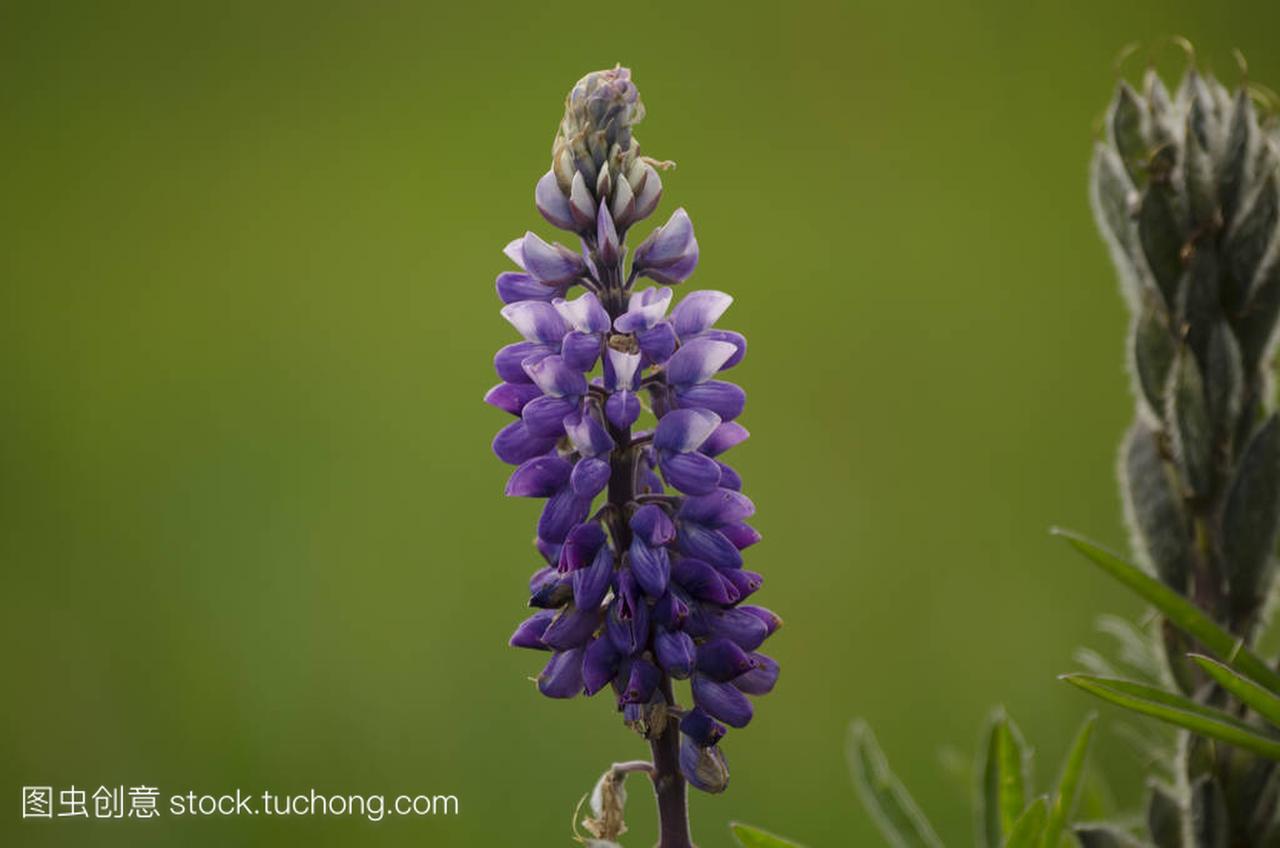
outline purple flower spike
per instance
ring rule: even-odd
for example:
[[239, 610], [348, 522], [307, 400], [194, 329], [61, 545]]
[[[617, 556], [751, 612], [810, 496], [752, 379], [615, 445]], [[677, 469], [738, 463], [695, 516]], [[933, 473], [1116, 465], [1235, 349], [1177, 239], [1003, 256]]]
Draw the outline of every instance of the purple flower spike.
[[[673, 302], [672, 287], [688, 279], [700, 261], [692, 220], [682, 207], [631, 250], [625, 242], [632, 227], [654, 213], [664, 190], [659, 161], [641, 155], [632, 130], [645, 112], [629, 71], [619, 67], [587, 75], [568, 94], [549, 169], [536, 183], [533, 201], [546, 222], [575, 236], [581, 251], [527, 233], [503, 248], [516, 269], [501, 272], [494, 281], [503, 316], [517, 334], [492, 359], [499, 381], [483, 399], [510, 417], [492, 441], [495, 455], [514, 467], [506, 486], [508, 496], [545, 499], [534, 537], [541, 565], [529, 580], [530, 614], [509, 638], [512, 646], [551, 652], [536, 684], [546, 697], [565, 698], [612, 689], [626, 725], [644, 735], [655, 749], [656, 791], [683, 793], [683, 781], [665, 779], [677, 765], [690, 785], [707, 792], [724, 791], [730, 777], [721, 744], [729, 727], [744, 727], [754, 717], [751, 697], [770, 693], [779, 678], [778, 664], [758, 650], [782, 622], [771, 611], [743, 603], [764, 585], [761, 575], [744, 567], [744, 552], [761, 539], [748, 523], [756, 509], [726, 456], [749, 436], [738, 420], [745, 408], [746, 392], [723, 376], [746, 356], [745, 337], [718, 325], [734, 299], [722, 291], [694, 291]], [[682, 796], [658, 808], [685, 809]]]

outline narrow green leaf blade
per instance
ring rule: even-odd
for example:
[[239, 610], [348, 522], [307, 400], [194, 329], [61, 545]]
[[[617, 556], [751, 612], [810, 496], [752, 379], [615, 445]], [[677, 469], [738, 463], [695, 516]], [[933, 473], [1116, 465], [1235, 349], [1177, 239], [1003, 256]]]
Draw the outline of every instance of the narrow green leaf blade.
[[1236, 637], [1224, 630], [1187, 599], [1113, 553], [1074, 532], [1054, 528], [1052, 532], [1065, 540], [1085, 556], [1113, 577], [1153, 605], [1176, 627], [1199, 641], [1220, 658], [1230, 663], [1244, 674], [1271, 689], [1280, 691], [1280, 675], [1273, 671], [1266, 662], [1251, 651]]
[[1002, 709], [996, 709], [989, 721], [979, 777], [979, 838], [987, 848], [999, 848], [1004, 844], [1026, 805], [1025, 746], [1016, 726]]
[[746, 848], [801, 848], [798, 844], [751, 826], [736, 822], [732, 822], [729, 827], [738, 843]]
[[1077, 804], [1085, 765], [1097, 721], [1097, 716], [1095, 712], [1088, 716], [1077, 733], [1062, 767], [1057, 790], [1054, 796], [1040, 844], [1042, 848], [1057, 848], [1068, 819], [1073, 815]]
[[1191, 654], [1190, 658], [1202, 668], [1225, 689], [1251, 708], [1273, 725], [1280, 727], [1280, 697], [1251, 680], [1242, 676], [1226, 665], [1203, 655]]
[[1040, 796], [1033, 801], [1016, 821], [1005, 844], [1005, 848], [1035, 848], [1039, 843], [1045, 827], [1048, 814], [1048, 804], [1045, 796]]
[[1135, 682], [1068, 674], [1062, 675], [1062, 679], [1102, 699], [1131, 710], [1184, 728], [1198, 734], [1234, 745], [1273, 759], [1280, 759], [1280, 740], [1266, 736], [1225, 712], [1198, 704], [1186, 698]]
[[849, 736], [848, 757], [855, 787], [862, 801], [888, 843], [895, 848], [942, 848], [942, 842], [917, 805], [892, 771], [870, 728], [861, 720], [852, 725]]

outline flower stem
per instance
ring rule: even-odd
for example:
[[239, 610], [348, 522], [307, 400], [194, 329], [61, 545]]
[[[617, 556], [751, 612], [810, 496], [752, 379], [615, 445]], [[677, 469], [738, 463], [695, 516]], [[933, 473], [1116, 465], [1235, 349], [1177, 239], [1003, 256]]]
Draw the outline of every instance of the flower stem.
[[[657, 799], [660, 833], [657, 848], [695, 848], [691, 840], [686, 799], [686, 783], [679, 769], [679, 735], [678, 722], [671, 718], [660, 737], [650, 741], [654, 769], [651, 775]], [[664, 675], [660, 688], [669, 705], [675, 705], [670, 678]]]

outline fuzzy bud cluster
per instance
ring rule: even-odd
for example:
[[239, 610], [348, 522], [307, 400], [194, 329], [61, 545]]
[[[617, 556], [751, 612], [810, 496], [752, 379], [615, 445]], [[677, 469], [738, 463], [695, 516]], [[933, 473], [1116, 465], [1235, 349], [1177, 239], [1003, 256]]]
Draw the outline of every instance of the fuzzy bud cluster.
[[[1091, 177], [1093, 209], [1113, 257], [1132, 316], [1127, 355], [1138, 409], [1120, 457], [1122, 488], [1136, 550], [1154, 574], [1248, 643], [1253, 639], [1275, 582], [1275, 551], [1280, 520], [1280, 428], [1274, 408], [1271, 372], [1280, 306], [1280, 151], [1274, 121], [1262, 119], [1245, 85], [1233, 91], [1192, 68], [1171, 94], [1154, 72], [1148, 72], [1141, 93], [1121, 82], [1108, 113], [1105, 138], [1096, 145]], [[1224, 841], [1204, 844], [1263, 845], [1261, 830], [1277, 805], [1275, 765], [1224, 750], [1216, 763], [1199, 738], [1186, 744], [1182, 764], [1197, 804], [1211, 806], [1193, 814], [1221, 823]], [[1195, 647], [1175, 629], [1164, 626], [1164, 649], [1173, 678], [1187, 695], [1215, 699], [1221, 694], [1184, 655]]]

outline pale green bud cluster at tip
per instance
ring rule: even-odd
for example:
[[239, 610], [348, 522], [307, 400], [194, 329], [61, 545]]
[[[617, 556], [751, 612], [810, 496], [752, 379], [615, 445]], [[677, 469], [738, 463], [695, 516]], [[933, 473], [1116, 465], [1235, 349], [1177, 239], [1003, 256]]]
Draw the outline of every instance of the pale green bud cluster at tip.
[[587, 205], [587, 192], [593, 202], [607, 204], [619, 233], [654, 210], [661, 192], [661, 183], [654, 165], [664, 165], [640, 156], [638, 140], [633, 136], [633, 127], [644, 118], [645, 109], [628, 68], [619, 67], [593, 72], [579, 80], [566, 97], [564, 114], [552, 147], [552, 173], [561, 192], [580, 206]]

